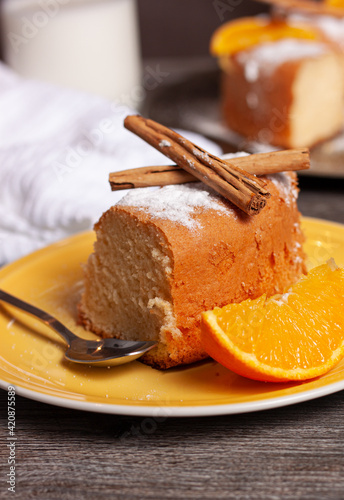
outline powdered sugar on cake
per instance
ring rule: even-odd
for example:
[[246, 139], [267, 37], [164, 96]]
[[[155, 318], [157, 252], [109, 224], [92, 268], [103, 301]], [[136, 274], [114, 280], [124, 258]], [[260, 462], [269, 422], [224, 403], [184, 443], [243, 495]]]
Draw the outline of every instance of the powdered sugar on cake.
[[337, 18], [330, 16], [310, 16], [298, 14], [294, 14], [288, 17], [293, 22], [315, 25], [331, 40], [336, 43], [344, 47], [344, 18]]
[[321, 30], [333, 41], [340, 44], [344, 48], [344, 19], [333, 18], [328, 16], [321, 16], [316, 19], [316, 23]]
[[274, 185], [278, 188], [280, 195], [285, 201], [288, 206], [297, 199], [298, 195], [298, 191], [296, 185], [291, 177], [288, 173], [282, 172], [283, 173], [278, 173], [271, 175], [267, 175], [266, 177], [273, 182]]
[[251, 50], [242, 52], [238, 54], [237, 59], [240, 64], [244, 66], [246, 79], [251, 82], [258, 80], [260, 73], [269, 74], [274, 72], [276, 68], [288, 61], [298, 60], [311, 57], [317, 57], [325, 53], [327, 49], [325, 45], [321, 43], [310, 42], [305, 40], [287, 39], [275, 42], [264, 43]]
[[[223, 204], [223, 198], [208, 186], [201, 182], [176, 185], [171, 185], [156, 189], [152, 188], [140, 188], [129, 191], [116, 205], [121, 206], [134, 207], [147, 213], [152, 217], [158, 219], [164, 219], [181, 224], [192, 230], [201, 228], [201, 224], [193, 216], [199, 209], [208, 210], [216, 210], [219, 215], [231, 214], [233, 218], [237, 218], [237, 209], [229, 207]], [[288, 173], [279, 173], [265, 176], [271, 180], [278, 189], [281, 197], [284, 199], [287, 205], [296, 200], [298, 195], [298, 191], [294, 182]], [[244, 152], [222, 155], [222, 159], [228, 159], [249, 156], [249, 153]]]
[[[130, 191], [119, 201], [117, 205], [122, 206], [130, 206], [135, 207], [148, 213], [153, 217], [159, 219], [166, 219], [183, 225], [187, 227], [191, 230], [199, 229], [202, 225], [192, 217], [195, 212], [201, 208], [205, 210], [213, 209], [217, 211], [219, 215], [230, 214], [235, 218], [237, 217], [236, 210], [224, 205], [222, 201], [223, 198], [202, 182], [176, 185], [166, 186], [154, 191], [149, 188], [141, 188]], [[223, 159], [229, 159], [241, 157], [250, 155], [245, 152], [238, 152], [224, 155]], [[197, 150], [200, 155], [207, 155], [207, 153]]]
[[193, 218], [195, 211], [200, 208], [207, 210], [212, 209], [217, 211], [220, 215], [232, 212], [234, 218], [236, 215], [235, 210], [224, 206], [220, 201], [220, 197], [202, 182], [197, 183], [166, 186], [154, 191], [146, 188], [140, 188], [129, 192], [118, 204], [120, 206], [128, 206], [135, 207], [149, 213], [153, 218], [162, 219], [166, 219], [183, 225], [192, 230], [201, 227], [200, 223]]

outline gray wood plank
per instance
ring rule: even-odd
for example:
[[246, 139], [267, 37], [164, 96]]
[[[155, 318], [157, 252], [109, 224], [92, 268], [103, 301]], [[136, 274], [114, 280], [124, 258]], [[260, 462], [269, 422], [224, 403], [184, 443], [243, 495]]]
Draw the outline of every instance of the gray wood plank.
[[[158, 423], [151, 419], [88, 413], [51, 406], [17, 397], [17, 498], [36, 498], [48, 500], [78, 498], [173, 499], [210, 498], [261, 499], [339, 499], [344, 497], [344, 391], [324, 398], [284, 408], [245, 415], [182, 419], [171, 418]], [[1, 463], [5, 463], [8, 454], [2, 433], [0, 451]], [[7, 393], [0, 390], [0, 407], [5, 409]], [[1, 411], [1, 427], [6, 425], [6, 415]], [[1, 484], [0, 498], [8, 498]]]

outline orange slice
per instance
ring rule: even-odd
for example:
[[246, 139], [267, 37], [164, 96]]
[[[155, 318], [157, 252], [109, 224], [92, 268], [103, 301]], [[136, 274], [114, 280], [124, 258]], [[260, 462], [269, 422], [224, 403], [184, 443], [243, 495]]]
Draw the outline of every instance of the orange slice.
[[311, 379], [327, 372], [344, 357], [344, 270], [337, 268], [333, 261], [313, 269], [306, 277], [301, 278], [286, 294], [268, 298], [264, 295], [254, 300], [249, 299], [239, 304], [231, 304], [202, 314], [202, 340], [206, 352], [218, 362], [240, 375], [257, 380], [275, 382]]
[[344, 0], [325, 0], [325, 4], [332, 7], [341, 8], [339, 9], [344, 9]]
[[297, 24], [289, 24], [285, 21], [254, 17], [248, 17], [226, 23], [216, 30], [211, 39], [210, 50], [213, 55], [218, 56], [230, 55], [250, 48], [256, 45], [267, 42], [271, 42], [287, 38], [294, 38], [310, 40], [319, 40], [321, 37], [319, 31], [308, 26]]

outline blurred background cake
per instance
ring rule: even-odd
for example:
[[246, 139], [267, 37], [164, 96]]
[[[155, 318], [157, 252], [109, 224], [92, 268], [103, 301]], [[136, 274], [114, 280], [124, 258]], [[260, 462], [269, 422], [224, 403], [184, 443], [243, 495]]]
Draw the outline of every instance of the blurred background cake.
[[344, 92], [344, 57], [337, 45], [333, 43], [314, 24], [265, 16], [229, 22], [216, 31], [211, 41], [211, 51], [219, 60], [222, 71], [222, 86], [221, 105], [225, 121], [232, 130], [241, 134], [250, 140], [287, 148], [306, 146], [311, 147], [333, 136], [343, 128]]

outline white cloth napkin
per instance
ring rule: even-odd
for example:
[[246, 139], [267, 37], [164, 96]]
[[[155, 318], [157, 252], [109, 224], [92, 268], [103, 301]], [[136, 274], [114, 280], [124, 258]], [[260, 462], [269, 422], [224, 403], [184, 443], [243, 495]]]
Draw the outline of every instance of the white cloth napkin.
[[[124, 117], [133, 111], [119, 103], [111, 102], [96, 96], [20, 78], [5, 66], [0, 63], [0, 264], [6, 263], [41, 247], [79, 231], [90, 229], [103, 212], [118, 201], [126, 192], [111, 192], [107, 177], [110, 172], [147, 165], [168, 164], [169, 160], [123, 127]], [[220, 154], [220, 148], [213, 143], [195, 134], [184, 133], [194, 142], [215, 154]]]

